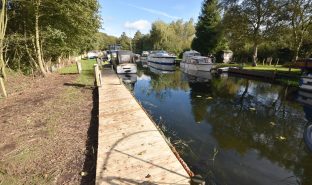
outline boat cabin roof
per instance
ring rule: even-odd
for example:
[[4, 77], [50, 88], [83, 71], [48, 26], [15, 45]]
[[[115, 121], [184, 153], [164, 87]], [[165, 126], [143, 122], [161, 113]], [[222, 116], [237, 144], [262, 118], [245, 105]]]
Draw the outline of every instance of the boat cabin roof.
[[200, 56], [195, 56], [191, 58], [194, 59], [198, 59], [196, 60], [201, 59], [208, 59], [210, 57]]
[[192, 50], [184, 52], [184, 54], [200, 54], [200, 53], [194, 50]]
[[132, 51], [124, 50], [120, 50], [116, 52], [120, 55], [133, 55], [133, 52]]

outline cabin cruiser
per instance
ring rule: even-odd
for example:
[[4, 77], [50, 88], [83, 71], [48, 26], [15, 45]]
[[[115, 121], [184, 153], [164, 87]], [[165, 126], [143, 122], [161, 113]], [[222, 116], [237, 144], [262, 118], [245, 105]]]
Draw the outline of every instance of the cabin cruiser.
[[299, 88], [303, 90], [310, 91], [312, 92], [312, 72], [307, 72], [303, 74], [300, 79]]
[[135, 62], [134, 55], [131, 51], [123, 50], [119, 50], [121, 51], [117, 51], [117, 56], [116, 60], [113, 61], [113, 65], [118, 75], [119, 74], [133, 74], [137, 73], [137, 66]]
[[210, 72], [213, 66], [213, 61], [211, 57], [207, 57], [201, 56], [199, 52], [192, 50], [191, 51], [187, 51], [183, 53], [183, 58], [180, 64], [181, 69], [185, 69], [188, 70], [188, 69], [192, 70], [205, 71]]
[[148, 65], [156, 69], [167, 71], [171, 71], [175, 70], [175, 62], [176, 56], [174, 55], [172, 55], [165, 51], [152, 51], [148, 56]]
[[141, 57], [141, 63], [143, 68], [147, 68], [148, 66], [148, 58], [149, 52], [147, 51], [143, 51]]
[[303, 135], [304, 141], [309, 150], [312, 152], [312, 92], [310, 92], [303, 90], [299, 90], [297, 96], [296, 100], [303, 105], [303, 109], [305, 113], [305, 116], [308, 122]]
[[148, 51], [143, 51], [141, 56], [141, 60], [147, 60], [149, 53]]

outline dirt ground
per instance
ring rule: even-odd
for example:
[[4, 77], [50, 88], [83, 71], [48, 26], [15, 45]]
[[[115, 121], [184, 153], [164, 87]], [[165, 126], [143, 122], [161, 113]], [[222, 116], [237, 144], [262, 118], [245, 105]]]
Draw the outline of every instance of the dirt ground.
[[92, 87], [75, 83], [76, 75], [68, 75], [52, 74], [45, 78], [35, 78], [18, 75], [13, 75], [9, 77], [7, 90], [9, 95], [8, 99], [0, 99], [0, 185], [23, 184], [94, 184], [97, 144], [97, 91]]

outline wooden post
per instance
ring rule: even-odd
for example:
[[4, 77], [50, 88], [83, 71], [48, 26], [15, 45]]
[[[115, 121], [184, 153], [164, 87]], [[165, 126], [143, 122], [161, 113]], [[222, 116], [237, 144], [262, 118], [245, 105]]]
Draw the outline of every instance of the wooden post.
[[78, 73], [81, 74], [82, 70], [81, 62], [80, 61], [76, 61], [77, 69]]
[[101, 75], [98, 64], [94, 64], [94, 70], [95, 80], [95, 84], [98, 88], [99, 87], [101, 86]]
[[0, 84], [2, 92], [5, 98], [6, 96], [7, 98], [7, 93], [4, 85], [4, 81], [2, 77], [0, 77]]

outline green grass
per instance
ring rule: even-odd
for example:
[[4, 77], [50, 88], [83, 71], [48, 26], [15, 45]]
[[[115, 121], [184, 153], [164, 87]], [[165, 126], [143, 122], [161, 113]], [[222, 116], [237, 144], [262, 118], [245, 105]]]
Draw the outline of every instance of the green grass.
[[[94, 83], [94, 72], [93, 65], [97, 63], [96, 62], [95, 60], [81, 60], [82, 68], [82, 72], [76, 80], [75, 82], [81, 84], [81, 85], [92, 86]], [[78, 73], [76, 64], [74, 64], [67, 67], [61, 68], [58, 72], [65, 75], [68, 74], [74, 74]]]
[[230, 64], [220, 63], [216, 63], [215, 67], [216, 69], [224, 67], [240, 67], [243, 65], [239, 64]]
[[273, 71], [271, 72], [277, 71], [279, 73], [295, 75], [300, 75], [301, 72], [300, 69], [291, 69], [290, 73], [289, 70], [289, 68], [281, 66], [282, 65], [275, 66], [277, 67], [271, 66], [267, 66], [259, 65], [255, 67], [249, 66], [245, 66], [244, 69], [252, 70], [265, 71]]
[[281, 84], [284, 85], [298, 87], [299, 85], [299, 80], [301, 73], [300, 69], [294, 69], [292, 68], [290, 72], [288, 67], [284, 67], [280, 65], [276, 66], [277, 67], [272, 66], [264, 65], [266, 66], [260, 65], [259, 65], [255, 67], [249, 66], [245, 66], [244, 69], [251, 70], [264, 71], [271, 72], [275, 72], [275, 70], [277, 74], [291, 75], [288, 77], [280, 78], [275, 80], [276, 82]]
[[[287, 77], [280, 78], [275, 80], [278, 83], [284, 85], [298, 87], [299, 85], [299, 79], [301, 75], [301, 70], [292, 68], [290, 72], [288, 67], [284, 67], [281, 65], [273, 66], [272, 64], [271, 66], [267, 65], [259, 65], [255, 67], [254, 67], [249, 64], [245, 64], [242, 69], [259, 71], [271, 72], [275, 72], [276, 70], [276, 73], [282, 75], [286, 75]], [[242, 67], [242, 65], [240, 64], [226, 64], [218, 63], [215, 68], [228, 67]]]

